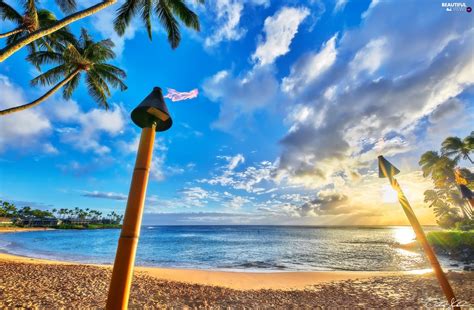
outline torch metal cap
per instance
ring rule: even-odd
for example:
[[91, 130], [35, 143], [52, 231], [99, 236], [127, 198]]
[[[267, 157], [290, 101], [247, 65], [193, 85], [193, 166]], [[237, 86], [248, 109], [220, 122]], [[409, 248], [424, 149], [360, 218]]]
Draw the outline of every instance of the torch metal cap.
[[131, 116], [132, 120], [135, 124], [141, 128], [150, 127], [156, 122], [156, 131], [165, 131], [169, 129], [172, 125], [172, 119], [170, 115], [167, 107], [164, 100], [161, 88], [157, 87], [154, 87], [151, 93], [132, 111]]
[[379, 178], [388, 178], [390, 179], [401, 171], [397, 168], [382, 156], [380, 155], [378, 158]]

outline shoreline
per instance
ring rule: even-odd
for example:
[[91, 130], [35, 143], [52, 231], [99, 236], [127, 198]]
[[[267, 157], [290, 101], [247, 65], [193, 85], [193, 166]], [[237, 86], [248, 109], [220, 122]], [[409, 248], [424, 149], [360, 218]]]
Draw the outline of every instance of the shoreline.
[[3, 233], [15, 233], [22, 232], [41, 231], [46, 231], [57, 230], [53, 228], [43, 227], [30, 227], [26, 228], [22, 227], [6, 226], [3, 226], [5, 227], [0, 226], [0, 234]]
[[[255, 290], [262, 289], [285, 290], [303, 290], [308, 286], [324, 283], [340, 281], [368, 279], [377, 277], [391, 277], [408, 275], [431, 274], [432, 270], [398, 271], [270, 271], [266, 272], [209, 270], [195, 269], [168, 268], [141, 266], [137, 266], [134, 268], [135, 274], [142, 275], [146, 275], [158, 280], [177, 282], [189, 284], [223, 287], [238, 290]], [[98, 264], [93, 264], [36, 258], [0, 252], [0, 262], [13, 263], [24, 263], [36, 265], [51, 266], [87, 266], [96, 267], [111, 270], [113, 265]]]

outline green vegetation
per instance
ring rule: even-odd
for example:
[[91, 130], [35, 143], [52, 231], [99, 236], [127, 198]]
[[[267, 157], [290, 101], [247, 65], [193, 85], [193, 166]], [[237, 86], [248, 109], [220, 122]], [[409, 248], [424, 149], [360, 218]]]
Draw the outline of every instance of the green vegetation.
[[455, 249], [465, 247], [470, 247], [474, 248], [474, 230], [466, 231], [450, 230], [445, 231], [440, 231], [430, 232], [426, 235], [430, 244], [448, 249]]
[[430, 232], [427, 234], [427, 238], [430, 244], [435, 248], [437, 252], [448, 255], [453, 258], [457, 260], [465, 261], [470, 262], [474, 260], [474, 230], [467, 231], [451, 230], [441, 231]]
[[49, 227], [61, 229], [93, 229], [120, 228], [123, 216], [113, 211], [104, 216], [100, 211], [88, 209], [90, 208], [82, 209], [78, 208], [70, 209], [65, 208], [48, 210], [33, 209], [28, 206], [18, 208], [12, 203], [4, 201], [0, 201], [0, 218], [5, 225], [12, 225], [20, 227]]
[[442, 143], [440, 152], [432, 151], [425, 152], [421, 157], [419, 163], [422, 169], [424, 178], [431, 177], [434, 187], [433, 189], [426, 190], [424, 194], [425, 198], [424, 200], [432, 208], [437, 219], [438, 225], [444, 228], [467, 230], [474, 229], [473, 210], [467, 201], [462, 197], [459, 186], [456, 182], [455, 171], [457, 168], [462, 178], [467, 182], [466, 187], [474, 189], [474, 174], [469, 169], [457, 167], [461, 160], [466, 160], [472, 162], [470, 154], [474, 152], [474, 131], [471, 134], [463, 139], [456, 137], [448, 137]]

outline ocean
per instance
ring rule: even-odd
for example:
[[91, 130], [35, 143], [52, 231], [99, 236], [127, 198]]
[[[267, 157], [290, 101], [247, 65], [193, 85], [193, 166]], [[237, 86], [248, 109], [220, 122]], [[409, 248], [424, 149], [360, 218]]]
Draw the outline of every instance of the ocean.
[[[136, 265], [172, 268], [254, 271], [307, 271], [330, 270], [379, 271], [421, 270], [430, 267], [420, 249], [409, 251], [398, 247], [399, 244], [405, 244], [415, 240], [411, 227], [310, 227], [266, 226], [143, 226], [141, 232], [136, 261]], [[120, 230], [115, 229], [105, 230], [57, 230], [0, 234], [0, 251], [25, 256], [79, 262], [109, 264], [113, 262]], [[443, 258], [440, 262], [447, 267], [452, 262]], [[437, 228], [429, 227], [426, 231]]]

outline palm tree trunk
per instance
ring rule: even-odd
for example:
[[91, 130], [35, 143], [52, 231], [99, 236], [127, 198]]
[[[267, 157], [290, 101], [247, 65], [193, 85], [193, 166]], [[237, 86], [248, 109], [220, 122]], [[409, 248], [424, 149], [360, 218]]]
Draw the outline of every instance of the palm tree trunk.
[[25, 37], [18, 41], [8, 46], [1, 50], [0, 55], [0, 62], [2, 62], [13, 54], [20, 49], [30, 43], [40, 38], [50, 34], [76, 21], [94, 14], [107, 7], [115, 3], [118, 0], [105, 0], [99, 3], [81, 11], [74, 13], [60, 20], [53, 25], [49, 27], [39, 29], [31, 33]]
[[0, 116], [1, 116], [25, 110], [33, 107], [43, 102], [73, 78], [78, 74], [80, 73], [80, 69], [77, 69], [74, 71], [63, 80], [57, 84], [51, 89], [42, 96], [35, 100], [27, 104], [2, 110], [0, 112]]
[[23, 31], [24, 29], [20, 27], [20, 28], [15, 29], [11, 31], [5, 33], [1, 33], [0, 36], [0, 38], [5, 38], [15, 34]]

